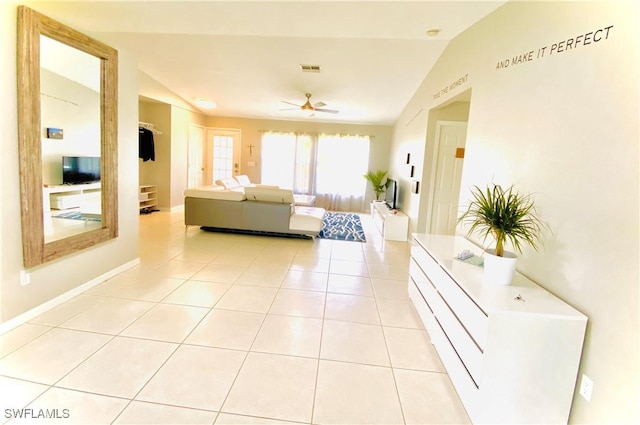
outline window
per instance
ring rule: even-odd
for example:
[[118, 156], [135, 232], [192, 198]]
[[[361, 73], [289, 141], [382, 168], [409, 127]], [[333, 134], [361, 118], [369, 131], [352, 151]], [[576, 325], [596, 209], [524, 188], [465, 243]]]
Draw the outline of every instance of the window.
[[265, 133], [262, 138], [262, 162], [261, 183], [272, 185], [277, 185], [283, 188], [293, 188], [295, 157], [295, 142], [296, 136], [292, 133]]
[[335, 211], [362, 211], [364, 207], [364, 199], [366, 188], [366, 180], [362, 177], [368, 171], [370, 138], [366, 136], [334, 135], [321, 134], [317, 136], [308, 134], [278, 133], [266, 132], [262, 138], [262, 183], [273, 184], [286, 188], [292, 188], [295, 193], [312, 194], [316, 196], [316, 205]]
[[368, 171], [369, 155], [369, 137], [333, 135], [320, 135], [318, 139], [317, 182], [317, 193], [327, 193], [347, 195], [364, 195], [366, 188], [366, 180], [362, 177]]

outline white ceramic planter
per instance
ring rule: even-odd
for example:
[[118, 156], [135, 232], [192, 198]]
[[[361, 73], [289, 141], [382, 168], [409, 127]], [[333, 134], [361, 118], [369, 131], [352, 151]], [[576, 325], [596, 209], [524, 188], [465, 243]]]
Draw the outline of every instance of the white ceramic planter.
[[495, 250], [491, 249], [485, 251], [484, 258], [484, 279], [485, 283], [497, 285], [510, 285], [516, 269], [517, 256], [511, 252], [505, 251], [503, 257], [494, 256]]

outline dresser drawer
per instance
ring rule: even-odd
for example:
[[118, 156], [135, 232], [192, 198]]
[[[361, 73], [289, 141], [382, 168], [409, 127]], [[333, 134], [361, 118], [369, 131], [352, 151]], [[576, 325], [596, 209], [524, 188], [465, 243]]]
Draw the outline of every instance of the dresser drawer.
[[473, 411], [479, 398], [479, 386], [467, 371], [464, 365], [449, 342], [444, 336], [443, 332], [436, 333], [436, 337], [431, 339], [446, 370], [456, 390], [470, 417], [473, 417]]
[[432, 311], [418, 288], [416, 283], [410, 277], [408, 287], [408, 294], [416, 312], [421, 320], [430, 337], [432, 337], [435, 331], [438, 326]]
[[482, 368], [482, 352], [451, 310], [431, 283], [428, 278], [422, 271], [417, 263], [412, 259], [410, 263], [410, 274], [418, 289], [423, 296], [432, 311], [437, 321], [451, 344], [469, 372], [476, 381], [479, 381]]
[[410, 275], [409, 282], [409, 296], [413, 303], [426, 329], [433, 341], [436, 332], [443, 334], [441, 326], [436, 321], [434, 310], [432, 305], [438, 296], [435, 288], [422, 272], [413, 259], [411, 258], [409, 268]]
[[413, 245], [411, 254], [417, 263], [433, 284], [452, 311], [480, 348], [484, 350], [485, 346], [488, 324], [488, 317], [475, 303], [467, 294], [440, 266], [423, 248], [418, 245]]

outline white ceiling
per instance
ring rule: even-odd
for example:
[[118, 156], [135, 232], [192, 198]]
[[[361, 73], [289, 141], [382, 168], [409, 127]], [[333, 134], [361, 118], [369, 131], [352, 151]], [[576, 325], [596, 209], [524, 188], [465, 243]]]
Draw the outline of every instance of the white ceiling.
[[[212, 98], [218, 105], [214, 110], [198, 109], [208, 115], [279, 119], [302, 119], [297, 111], [279, 111], [287, 106], [281, 100], [302, 104], [306, 92], [313, 93], [312, 102], [323, 101], [328, 109], [339, 109], [339, 115], [317, 113], [312, 119], [322, 121], [379, 124], [392, 124], [438, 58], [449, 40], [503, 4], [506, 0], [490, 1], [356, 1], [342, 2], [307, 0], [285, 1], [109, 1], [27, 1], [27, 5], [51, 17], [102, 40], [116, 48], [130, 52], [138, 59], [141, 70], [153, 84], [141, 84], [141, 95], [148, 98], [167, 100], [165, 88], [192, 106], [196, 97]], [[321, 73], [302, 73], [300, 64], [321, 65]], [[432, 28], [442, 29], [437, 37], [428, 37], [425, 32]]]

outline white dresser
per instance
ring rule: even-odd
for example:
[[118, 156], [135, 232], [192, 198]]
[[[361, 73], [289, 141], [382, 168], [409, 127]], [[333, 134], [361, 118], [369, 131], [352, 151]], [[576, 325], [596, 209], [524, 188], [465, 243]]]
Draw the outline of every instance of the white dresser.
[[567, 423], [575, 388], [587, 321], [587, 317], [517, 272], [511, 286], [484, 285], [481, 267], [453, 259], [460, 252], [467, 249], [480, 256], [482, 250], [462, 237], [436, 235], [414, 234], [412, 242], [409, 289], [410, 297], [473, 423]]

